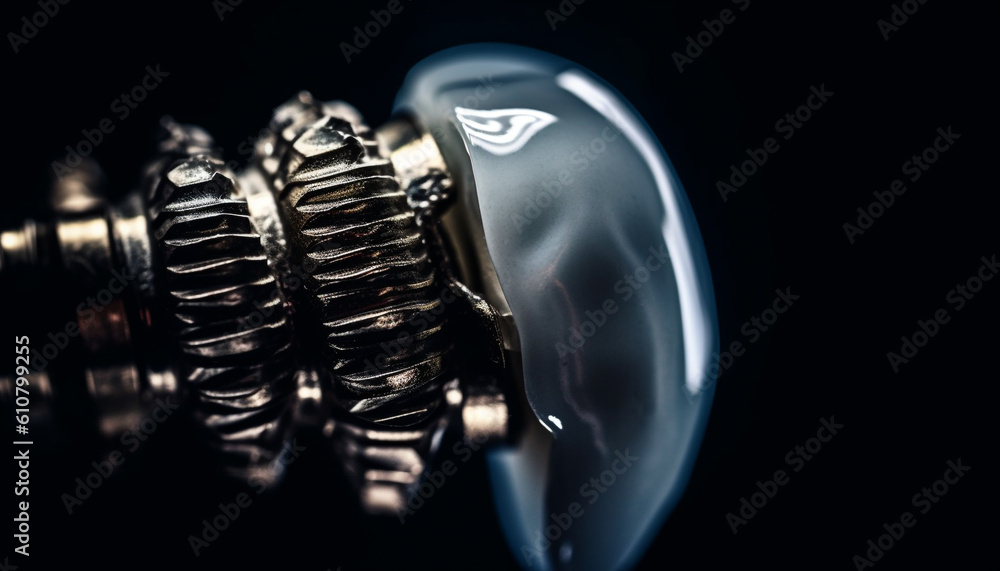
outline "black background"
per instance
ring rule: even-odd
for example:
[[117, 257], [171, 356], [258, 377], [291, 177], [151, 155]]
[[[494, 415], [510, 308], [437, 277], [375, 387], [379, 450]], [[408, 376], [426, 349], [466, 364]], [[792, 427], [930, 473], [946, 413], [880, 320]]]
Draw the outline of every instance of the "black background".
[[[852, 561], [904, 511], [914, 511], [909, 498], [942, 477], [946, 461], [959, 458], [972, 469], [875, 564], [877, 568], [986, 568], [995, 527], [994, 444], [982, 445], [992, 426], [986, 392], [997, 380], [996, 302], [1000, 281], [990, 281], [960, 312], [944, 300], [949, 290], [976, 274], [982, 257], [998, 253], [996, 225], [996, 5], [929, 0], [885, 41], [875, 22], [893, 11], [888, 0], [847, 7], [838, 2], [752, 2], [744, 12], [725, 0], [647, 5], [588, 0], [552, 30], [543, 12], [559, 2], [404, 2], [404, 10], [348, 64], [338, 47], [387, 3], [244, 2], [220, 20], [211, 2], [69, 3], [25, 45], [4, 51], [5, 190], [0, 198], [0, 226], [8, 227], [26, 216], [43, 217], [51, 162], [107, 116], [111, 102], [142, 79], [145, 65], [159, 65], [170, 75], [94, 152], [120, 195], [134, 184], [161, 114], [206, 127], [230, 154], [268, 122], [270, 110], [300, 89], [354, 103], [373, 125], [385, 120], [402, 77], [417, 61], [441, 49], [470, 42], [501, 41], [539, 48], [579, 62], [619, 88], [657, 132], [687, 191], [707, 246], [718, 303], [722, 346], [741, 339], [748, 351], [721, 375], [704, 444], [686, 494], [638, 567], [854, 569]], [[168, 422], [70, 517], [59, 499], [102, 453], [77, 442], [57, 455], [37, 456], [32, 466], [32, 557], [10, 556], [21, 569], [53, 569], [76, 565], [115, 569], [158, 568], [341, 569], [370, 568], [516, 568], [497, 525], [481, 456], [466, 464], [408, 524], [362, 522], [327, 454], [302, 453], [284, 490], [258, 498], [197, 560], [186, 540], [240, 490], [215, 477], [204, 454], [185, 444], [192, 435], [183, 423]], [[902, 163], [934, 142], [936, 128], [950, 126], [962, 137], [852, 245], [841, 228], [901, 174]], [[773, 156], [740, 190], [723, 201], [714, 183], [775, 132], [775, 121], [805, 102], [811, 87], [822, 85], [834, 95]], [[845, 427], [734, 536], [724, 517], [785, 464], [785, 454], [811, 437], [830, 414]], [[45, 335], [36, 308], [60, 296], [64, 284], [6, 284], [3, 333]], [[942, 306], [952, 319], [896, 374], [885, 356]], [[736, 20], [680, 74], [671, 56], [724, 8], [737, 9]], [[802, 296], [756, 343], [748, 344], [741, 325], [770, 306], [778, 287]], [[39, 9], [33, 1], [5, 2], [0, 24], [9, 33]]]

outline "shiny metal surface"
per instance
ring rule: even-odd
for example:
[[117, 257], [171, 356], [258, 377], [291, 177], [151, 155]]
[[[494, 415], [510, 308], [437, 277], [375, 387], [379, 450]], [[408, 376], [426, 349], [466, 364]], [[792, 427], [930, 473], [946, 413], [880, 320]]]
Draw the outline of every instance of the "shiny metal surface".
[[215, 446], [227, 457], [227, 468], [237, 476], [275, 483], [283, 465], [277, 461], [284, 443], [288, 440], [292, 427], [292, 398], [296, 389], [295, 374], [297, 369], [291, 327], [280, 288], [270, 267], [242, 190], [202, 134], [179, 125], [167, 123], [168, 137], [160, 146], [165, 159], [154, 160], [161, 172], [149, 171], [147, 194], [152, 197], [149, 207], [152, 231], [164, 269], [162, 280], [177, 336], [178, 373], [194, 396], [196, 410]]
[[[442, 301], [436, 293], [436, 279], [414, 216], [395, 178], [391, 163], [379, 156], [369, 129], [358, 124], [357, 129], [312, 101], [298, 97], [276, 111], [272, 131], [281, 133], [272, 153], [278, 164], [271, 183], [287, 224], [292, 262], [308, 268], [303, 290], [307, 304], [316, 312], [316, 324], [326, 338], [322, 346], [345, 407], [352, 413], [377, 423], [407, 426], [432, 412], [441, 396], [431, 400], [407, 398], [423, 391], [426, 385], [448, 374], [450, 344]], [[384, 347], [394, 343], [392, 352]]]
[[139, 423], [143, 415], [143, 406], [141, 400], [142, 387], [132, 348], [132, 333], [124, 298], [110, 294], [123, 292], [128, 285], [117, 264], [109, 223], [105, 211], [96, 211], [77, 217], [60, 220], [55, 229], [60, 257], [76, 288], [81, 292], [98, 292], [90, 304], [77, 306], [76, 317], [79, 334], [87, 356], [84, 372], [87, 388], [99, 411], [99, 430], [105, 437], [112, 439], [125, 430]]
[[[105, 202], [101, 169], [89, 161], [54, 186], [51, 198], [54, 218], [0, 233], [0, 273], [52, 267], [83, 296], [120, 278], [98, 307], [75, 309], [82, 361], [56, 373], [44, 405], [56, 410], [66, 384], [83, 378], [99, 432], [110, 438], [137, 424], [161, 397], [182, 401], [231, 475], [277, 485], [283, 473], [280, 450], [305, 430], [326, 438], [365, 512], [405, 518], [446, 437], [490, 446], [489, 463], [496, 506], [511, 549], [524, 567], [548, 569], [618, 569], [634, 564], [685, 488], [713, 396], [705, 369], [718, 341], [712, 285], [697, 226], [669, 161], [644, 121], [618, 93], [586, 70], [554, 56], [512, 46], [480, 45], [448, 50], [416, 66], [403, 84], [391, 119], [375, 130], [346, 102], [321, 102], [305, 91], [277, 107], [249, 165], [236, 173], [205, 130], [163, 119], [164, 136], [137, 189], [116, 205]], [[9, 393], [9, 382], [0, 379], [0, 399]]]
[[406, 509], [406, 502], [419, 484], [448, 420], [441, 386], [453, 376], [448, 318], [440, 292], [443, 287], [430, 260], [423, 235], [389, 161], [381, 157], [374, 136], [357, 111], [344, 103], [319, 103], [305, 92], [276, 109], [269, 131], [277, 134], [256, 149], [285, 230], [287, 262], [302, 270], [302, 288], [293, 294], [303, 310], [296, 316], [299, 326], [314, 336], [305, 346], [318, 348], [327, 381], [326, 399], [344, 418], [333, 428], [334, 447], [350, 474], [363, 506], [371, 512], [394, 514]]

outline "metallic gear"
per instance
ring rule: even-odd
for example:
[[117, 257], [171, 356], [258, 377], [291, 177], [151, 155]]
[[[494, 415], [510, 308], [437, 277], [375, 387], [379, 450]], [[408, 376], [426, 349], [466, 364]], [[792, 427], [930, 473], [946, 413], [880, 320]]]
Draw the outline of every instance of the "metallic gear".
[[[304, 91], [276, 109], [267, 136], [258, 143], [255, 162], [236, 175], [205, 131], [164, 118], [158, 153], [144, 170], [140, 187], [119, 205], [108, 205], [102, 198], [103, 177], [95, 163], [87, 161], [54, 187], [53, 200], [60, 215], [51, 225], [27, 221], [22, 229], [3, 233], [0, 272], [56, 265], [90, 287], [121, 266], [141, 271], [125, 299], [114, 302], [97, 325], [77, 314], [88, 357], [84, 372], [101, 433], [110, 439], [140, 421], [157, 397], [171, 395], [185, 400], [230, 475], [270, 484], [278, 483], [283, 469], [279, 453], [298, 428], [312, 425], [323, 429], [356, 489], [363, 508], [374, 513], [399, 513], [416, 490], [447, 426], [462, 419], [465, 402], [449, 321], [496, 320], [445, 266], [447, 257], [428, 205], [445, 197], [448, 180], [441, 171], [428, 172], [419, 184], [422, 199], [414, 204], [356, 109], [342, 102], [320, 103]], [[505, 374], [493, 349], [494, 356], [478, 364], [465, 359], [466, 387], [476, 395], [467, 407], [504, 409], [495, 418], [507, 419], [503, 382], [491, 379], [486, 402], [477, 378]], [[507, 425], [476, 426], [476, 437], [506, 438]], [[495, 336], [474, 337], [476, 344], [499, 344], [498, 328], [486, 326]], [[485, 352], [464, 341], [469, 356]]]
[[[309, 268], [305, 283], [305, 298], [326, 341], [324, 348], [327, 365], [336, 382], [338, 398], [350, 412], [378, 424], [408, 426], [430, 415], [441, 401], [440, 380], [447, 375], [449, 343], [444, 318], [418, 332], [406, 329], [422, 315], [435, 316], [444, 314], [437, 281], [427, 255], [425, 240], [394, 176], [392, 163], [379, 156], [370, 131], [357, 122], [358, 134], [349, 122], [304, 94], [277, 110], [271, 128], [278, 136], [267, 157], [277, 166], [271, 184], [287, 224], [291, 262]], [[395, 342], [393, 354], [382, 348]], [[400, 334], [408, 337], [402, 344], [396, 339]]]
[[285, 311], [285, 299], [272, 272], [235, 175], [224, 165], [207, 134], [166, 121], [167, 138], [161, 145], [161, 157], [152, 163], [147, 178], [151, 226], [162, 264], [166, 301], [177, 331], [178, 375], [193, 394], [201, 423], [212, 433], [213, 441], [224, 453], [236, 456], [227, 463], [236, 474], [273, 480], [279, 466], [274, 463], [291, 426], [290, 396], [294, 390], [296, 366], [290, 321]]
[[[403, 83], [390, 121], [372, 130], [354, 107], [342, 102], [320, 102], [304, 91], [278, 107], [249, 164], [227, 163], [207, 132], [165, 119], [163, 140], [135, 190], [115, 205], [103, 199], [107, 183], [96, 164], [86, 161], [52, 187], [53, 221], [29, 221], [0, 234], [0, 278], [44, 275], [67, 285], [66, 302], [109, 290], [98, 304], [44, 308], [55, 320], [73, 316], [75, 356], [33, 373], [32, 428], [89, 426], [114, 441], [170, 397], [184, 403], [228, 474], [275, 485], [283, 474], [282, 449], [302, 430], [326, 438], [366, 512], [407, 514], [445, 438], [463, 438], [472, 450], [489, 443], [488, 463], [498, 516], [511, 547], [527, 566], [549, 569], [621, 569], [636, 561], [685, 488], [714, 394], [709, 361], [719, 348], [713, 289], [698, 228], [679, 181], [652, 130], [621, 96], [592, 73], [556, 56], [509, 46], [487, 45], [451, 49], [416, 66]], [[552, 539], [550, 516], [581, 502], [581, 483], [625, 473], [633, 483], [600, 489], [602, 497]], [[14, 394], [11, 379], [0, 378], [0, 401]]]

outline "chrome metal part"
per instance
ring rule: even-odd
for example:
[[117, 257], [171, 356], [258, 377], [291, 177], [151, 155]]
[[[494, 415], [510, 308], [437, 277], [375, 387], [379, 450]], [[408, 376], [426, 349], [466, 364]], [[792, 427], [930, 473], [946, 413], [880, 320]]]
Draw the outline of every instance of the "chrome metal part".
[[[67, 285], [67, 299], [85, 299], [77, 307], [54, 307], [52, 313], [68, 320], [65, 345], [81, 357], [35, 373], [41, 411], [52, 417], [65, 402], [88, 412], [95, 432], [110, 440], [137, 425], [164, 401], [182, 402], [229, 474], [274, 486], [285, 471], [280, 452], [304, 430], [326, 438], [365, 512], [405, 515], [447, 437], [491, 446], [488, 461], [501, 524], [514, 551], [546, 532], [547, 517], [579, 499], [579, 482], [623, 462], [636, 486], [618, 486], [527, 564], [545, 569], [625, 568], [635, 561], [686, 485], [713, 395], [704, 371], [718, 340], [711, 278], [696, 224], [676, 176], [655, 136], [619, 93], [581, 67], [546, 53], [489, 44], [450, 50], [419, 64], [402, 85], [391, 119], [373, 130], [347, 102], [321, 102], [305, 91], [276, 108], [251, 162], [237, 171], [205, 131], [164, 118], [162, 141], [134, 190], [112, 205], [103, 196], [109, 186], [96, 163], [84, 162], [52, 186], [52, 220], [32, 221], [0, 233], [0, 275], [47, 270]], [[598, 150], [582, 173], [569, 170], [581, 141]], [[10, 400], [14, 380], [0, 377], [0, 400]], [[619, 274], [646, 285], [623, 290], [614, 282]]]
[[[508, 433], [501, 380], [504, 357], [487, 346], [499, 341], [490, 307], [454, 277], [437, 218], [449, 195], [450, 179], [430, 136], [419, 135], [422, 145], [410, 145], [404, 177], [393, 170], [402, 155], [381, 145], [356, 109], [343, 102], [321, 103], [304, 91], [276, 110], [267, 136], [257, 145], [256, 160], [238, 173], [232, 171], [207, 131], [164, 118], [158, 152], [144, 169], [139, 188], [114, 205], [102, 198], [108, 184], [96, 163], [86, 161], [53, 185], [51, 200], [56, 217], [49, 223], [26, 221], [21, 228], [0, 233], [0, 272], [58, 265], [81, 296], [94, 298], [74, 311], [84, 358], [81, 372], [95, 412], [97, 430], [109, 440], [141, 423], [158, 399], [173, 398], [186, 403], [230, 474], [273, 485], [281, 479], [280, 450], [300, 428], [323, 427], [368, 512], [398, 514], [418, 487], [448, 426], [463, 426], [477, 438], [504, 438]], [[465, 330], [461, 341], [453, 339], [456, 323]]]

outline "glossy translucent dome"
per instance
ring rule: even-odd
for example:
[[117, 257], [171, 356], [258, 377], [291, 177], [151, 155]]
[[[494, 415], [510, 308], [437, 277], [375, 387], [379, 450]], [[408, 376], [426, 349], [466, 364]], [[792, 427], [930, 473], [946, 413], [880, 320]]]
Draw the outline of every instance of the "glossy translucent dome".
[[483, 274], [494, 271], [519, 336], [525, 395], [535, 418], [517, 448], [491, 452], [492, 485], [507, 539], [519, 563], [530, 569], [607, 569], [627, 567], [638, 559], [683, 491], [699, 445], [714, 389], [707, 365], [719, 342], [714, 297], [704, 248], [686, 196], [657, 139], [634, 109], [612, 88], [586, 70], [566, 60], [537, 51], [500, 45], [475, 45], [451, 49], [427, 59], [411, 71], [397, 99], [396, 111], [409, 113], [434, 135], [463, 195], [465, 214], [484, 236], [488, 261], [479, 260]]

